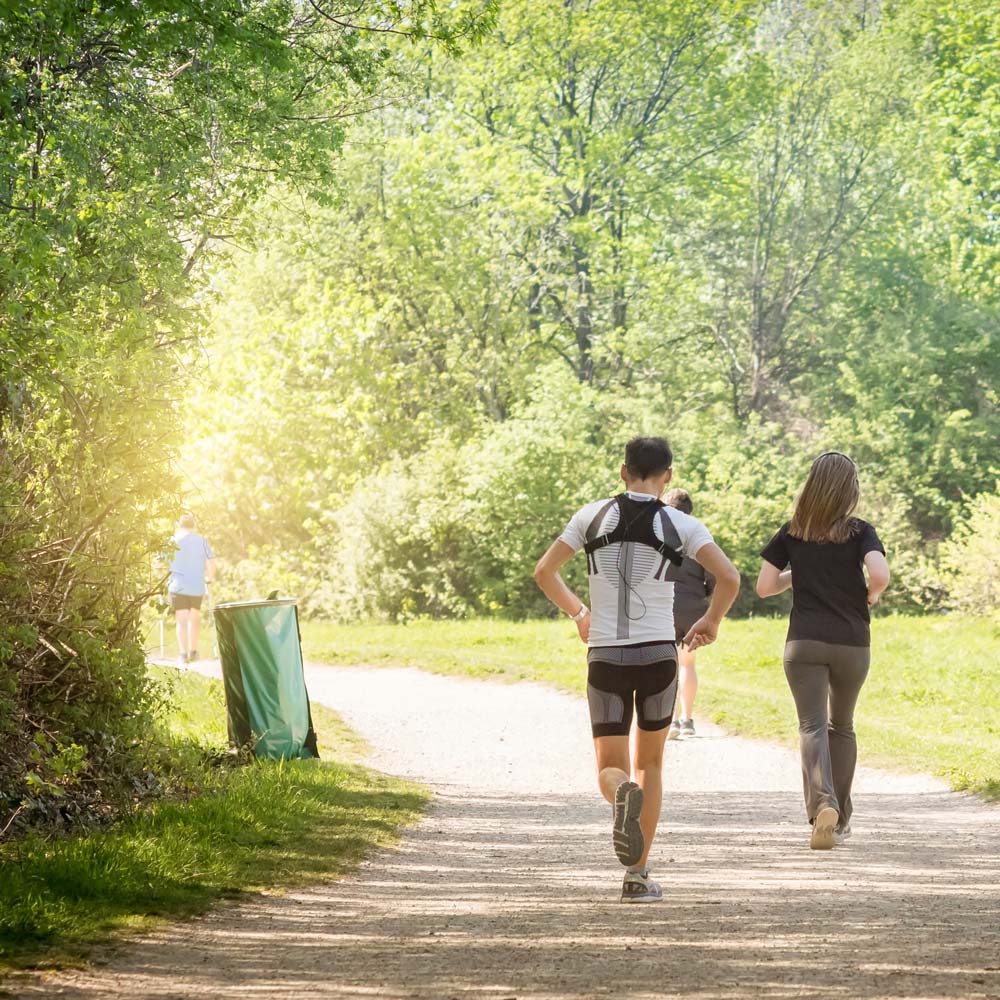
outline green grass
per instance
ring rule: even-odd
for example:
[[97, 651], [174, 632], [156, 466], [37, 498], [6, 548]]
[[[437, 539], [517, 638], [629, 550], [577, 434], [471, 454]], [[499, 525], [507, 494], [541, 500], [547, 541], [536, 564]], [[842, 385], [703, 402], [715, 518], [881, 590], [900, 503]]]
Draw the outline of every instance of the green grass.
[[[990, 621], [953, 616], [917, 618], [894, 615], [874, 621], [872, 669], [857, 710], [856, 723], [864, 763], [940, 775], [955, 788], [974, 791], [989, 800], [1000, 800], [1000, 685], [996, 678], [1000, 634]], [[581, 695], [585, 689], [586, 670], [583, 649], [571, 624], [564, 620], [517, 623], [483, 620], [455, 622], [416, 621], [406, 625], [371, 624], [340, 626], [316, 622], [303, 624], [304, 653], [310, 661], [340, 664], [411, 665], [439, 673], [518, 680], [537, 680]], [[786, 626], [784, 619], [756, 619], [726, 622], [717, 644], [699, 653], [699, 694], [696, 714], [723, 725], [728, 731], [797, 746], [797, 722], [780, 661]]]
[[[166, 721], [170, 734], [176, 742], [194, 744], [206, 749], [228, 747], [225, 700], [222, 684], [192, 671], [152, 665], [148, 671], [164, 687], [172, 706]], [[368, 755], [371, 748], [358, 734], [348, 727], [334, 711], [320, 704], [311, 703], [311, 713], [318, 736], [321, 754], [325, 757], [328, 751], [332, 751], [340, 763], [358, 762]]]
[[[80, 959], [93, 946], [122, 930], [148, 928], [158, 920], [198, 914], [217, 900], [255, 890], [312, 883], [347, 871], [375, 847], [392, 842], [402, 826], [413, 821], [428, 801], [426, 791], [413, 784], [383, 776], [355, 764], [365, 745], [329, 710], [315, 705], [313, 714], [323, 761], [262, 762], [239, 768], [202, 771], [200, 793], [183, 801], [163, 801], [104, 831], [52, 840], [27, 838], [0, 847], [0, 967], [57, 966]], [[208, 748], [226, 743], [224, 706], [220, 682], [166, 668], [155, 668], [158, 677], [171, 685], [177, 706], [168, 723], [178, 754], [192, 753], [192, 743]]]

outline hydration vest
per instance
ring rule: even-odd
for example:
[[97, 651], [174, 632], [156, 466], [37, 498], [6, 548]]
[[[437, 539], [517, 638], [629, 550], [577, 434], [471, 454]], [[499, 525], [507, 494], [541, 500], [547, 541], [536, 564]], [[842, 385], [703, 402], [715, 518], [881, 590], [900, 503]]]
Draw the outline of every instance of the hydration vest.
[[[683, 557], [679, 550], [682, 544], [676, 529], [666, 512], [666, 505], [658, 499], [636, 500], [623, 493], [609, 500], [598, 512], [586, 530], [584, 550], [588, 560], [588, 574], [598, 575], [598, 568], [595, 554], [597, 550], [616, 543], [631, 542], [646, 545], [661, 554], [662, 560], [654, 576], [655, 580], [668, 579], [664, 574], [668, 562], [680, 567]], [[610, 531], [598, 536], [600, 525], [613, 505], [617, 505], [619, 517], [616, 526]], [[663, 535], [662, 542], [656, 535], [653, 527], [658, 517]]]

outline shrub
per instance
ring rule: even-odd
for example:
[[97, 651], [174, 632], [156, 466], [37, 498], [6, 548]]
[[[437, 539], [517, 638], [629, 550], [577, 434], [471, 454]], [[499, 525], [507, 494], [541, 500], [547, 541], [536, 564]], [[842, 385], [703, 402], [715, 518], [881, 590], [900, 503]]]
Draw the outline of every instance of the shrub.
[[[397, 619], [425, 615], [442, 617], [484, 613], [513, 617], [554, 612], [531, 578], [534, 564], [581, 504], [616, 492], [623, 445], [636, 428], [627, 405], [550, 372], [539, 378], [535, 398], [503, 423], [490, 425], [480, 437], [458, 444], [440, 443], [414, 458], [388, 479], [359, 487], [337, 515], [339, 534], [333, 559], [333, 578], [339, 593], [336, 618], [379, 615]], [[571, 562], [564, 573], [570, 585], [585, 593], [585, 564], [581, 557]]]
[[969, 503], [965, 518], [959, 523], [950, 539], [941, 546], [941, 563], [948, 595], [955, 607], [975, 615], [994, 616], [1000, 621], [1000, 493], [979, 495]]
[[[39, 388], [19, 425], [9, 420], [0, 439], [0, 497], [6, 514], [0, 525], [0, 596], [5, 618], [0, 634], [0, 830], [36, 825], [55, 829], [102, 820], [129, 810], [136, 801], [158, 792], [161, 780], [154, 749], [146, 746], [160, 695], [147, 679], [138, 623], [144, 596], [152, 586], [149, 553], [157, 547], [156, 523], [170, 497], [169, 478], [141, 458], [149, 427], [133, 420], [134, 410], [78, 395], [81, 407], [94, 403], [85, 422], [65, 412]], [[106, 452], [91, 446], [92, 435], [123, 460], [115, 469], [105, 462]]]

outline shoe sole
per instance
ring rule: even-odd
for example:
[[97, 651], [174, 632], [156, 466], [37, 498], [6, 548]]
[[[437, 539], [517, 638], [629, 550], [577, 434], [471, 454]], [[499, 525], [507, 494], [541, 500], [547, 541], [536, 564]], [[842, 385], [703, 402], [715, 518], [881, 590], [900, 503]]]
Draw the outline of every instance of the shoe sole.
[[620, 901], [626, 904], [647, 903], [662, 902], [662, 893], [658, 895], [647, 895], [632, 897], [627, 897], [623, 896]]
[[810, 848], [814, 850], [829, 850], [835, 846], [835, 829], [839, 816], [836, 810], [828, 806], [820, 810], [815, 819], [810, 840]]
[[643, 802], [643, 791], [635, 782], [625, 781], [616, 789], [614, 809], [613, 843], [616, 856], [622, 865], [627, 866], [637, 864], [642, 856], [645, 847], [643, 834], [638, 821]]

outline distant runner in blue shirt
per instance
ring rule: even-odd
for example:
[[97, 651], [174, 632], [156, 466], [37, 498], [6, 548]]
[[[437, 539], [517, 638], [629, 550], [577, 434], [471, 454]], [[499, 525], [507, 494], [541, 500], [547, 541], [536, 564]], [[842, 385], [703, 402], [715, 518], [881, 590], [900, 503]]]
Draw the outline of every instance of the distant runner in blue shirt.
[[198, 644], [200, 628], [200, 608], [209, 582], [214, 581], [216, 568], [214, 554], [207, 540], [195, 531], [195, 517], [190, 513], [185, 513], [179, 518], [174, 539], [175, 550], [170, 565], [170, 578], [168, 586], [168, 604], [174, 610], [180, 661], [193, 662], [198, 660]]

